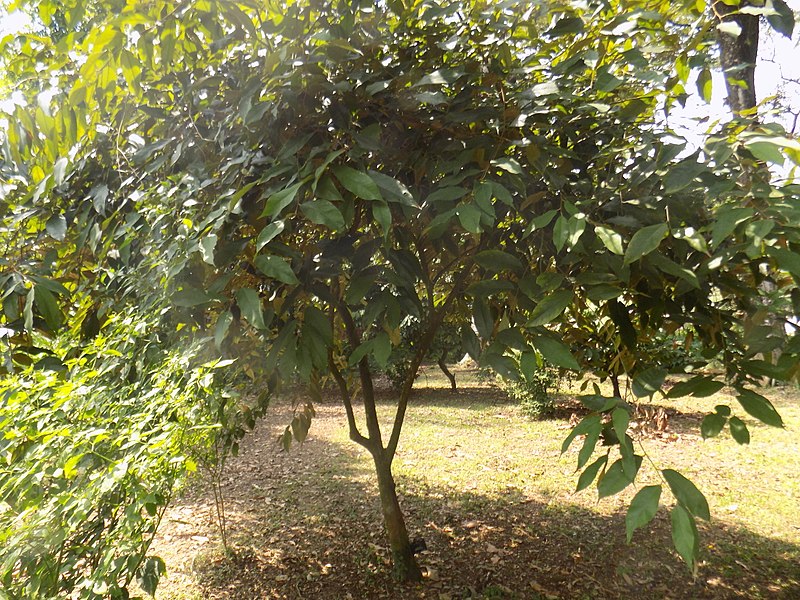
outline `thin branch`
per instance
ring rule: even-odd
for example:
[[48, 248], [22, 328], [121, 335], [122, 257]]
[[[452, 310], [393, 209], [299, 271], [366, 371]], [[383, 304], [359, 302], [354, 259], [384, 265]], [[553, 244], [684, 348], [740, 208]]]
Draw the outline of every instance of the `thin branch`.
[[331, 349], [328, 357], [329, 367], [339, 389], [341, 398], [346, 412], [349, 430], [349, 435], [350, 439], [369, 450], [369, 440], [360, 433], [355, 417], [350, 393], [346, 382], [341, 372], [334, 362]]
[[472, 271], [472, 262], [458, 274], [452, 287], [444, 301], [432, 314], [412, 361], [400, 395], [389, 442], [386, 448], [386, 455], [389, 462], [393, 460], [398, 445], [404, 419], [416, 374], [433, 341], [438, 330], [444, 320], [450, 305], [458, 294]]

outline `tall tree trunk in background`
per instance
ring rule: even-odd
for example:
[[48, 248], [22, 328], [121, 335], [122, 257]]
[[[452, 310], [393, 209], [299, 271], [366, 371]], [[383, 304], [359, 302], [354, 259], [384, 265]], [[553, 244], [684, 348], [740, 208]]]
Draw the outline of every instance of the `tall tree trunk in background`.
[[[713, 4], [714, 14], [723, 27], [718, 30], [718, 39], [721, 67], [725, 77], [727, 92], [727, 102], [735, 117], [756, 107], [757, 101], [755, 85], [755, 70], [758, 52], [759, 38], [759, 15], [740, 14], [739, 9], [750, 4], [748, 0], [741, 0], [740, 6], [730, 6], [721, 0], [716, 0]], [[730, 24], [732, 29], [740, 28], [740, 33], [734, 36], [724, 24]]]
[[[740, 0], [739, 6], [730, 6], [721, 0], [715, 0], [712, 6], [716, 17], [723, 26], [718, 32], [718, 41], [720, 53], [720, 64], [725, 77], [727, 92], [727, 103], [734, 117], [745, 116], [754, 126], [758, 123], [755, 71], [758, 54], [760, 24], [758, 15], [742, 14], [738, 11], [743, 7], [752, 5], [751, 0]], [[754, 166], [745, 165], [739, 182], [746, 191], [753, 186], [770, 180], [770, 171], [764, 163], [759, 163]], [[782, 320], [769, 315], [764, 322], [770, 326], [777, 337], [785, 339], [785, 333]], [[770, 271], [758, 286], [766, 295], [775, 291], [776, 285]], [[724, 24], [736, 24], [740, 30], [738, 37], [726, 31]], [[781, 352], [779, 347], [770, 353], [773, 362], [777, 362]]]

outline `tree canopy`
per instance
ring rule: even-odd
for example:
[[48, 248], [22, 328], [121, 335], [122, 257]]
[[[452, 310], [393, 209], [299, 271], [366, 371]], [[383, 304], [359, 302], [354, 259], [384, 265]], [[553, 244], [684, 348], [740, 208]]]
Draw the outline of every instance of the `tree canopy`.
[[[351, 438], [368, 449], [374, 459], [395, 570], [403, 580], [420, 578], [390, 473], [417, 371], [442, 323], [456, 315], [474, 325], [463, 329], [462, 345], [477, 361], [509, 378], [528, 378], [545, 363], [614, 380], [619, 395], [607, 397], [596, 385], [582, 400], [593, 412], [570, 433], [563, 448], [584, 434], [578, 490], [596, 482], [600, 498], [630, 486], [641, 464], [627, 432], [631, 411], [617, 382], [627, 375], [635, 398], [658, 394], [668, 373], [648, 348], [665, 334], [702, 347], [703, 363], [719, 362], [725, 374], [695, 374], [668, 394], [702, 396], [730, 384], [743, 410], [769, 425], [782, 426], [779, 414], [755, 388], [764, 377], [797, 381], [800, 338], [773, 326], [800, 309], [800, 211], [797, 184], [740, 175], [765, 162], [800, 164], [800, 143], [776, 125], [737, 119], [712, 132], [703, 148], [692, 150], [658, 118], [684, 99], [692, 76], [705, 95], [719, 23], [702, 2], [416, 2], [52, 2], [25, 3], [41, 30], [3, 38], [7, 89], [18, 101], [6, 115], [0, 176], [4, 369], [10, 376], [78, 381], [89, 369], [120, 361], [132, 387], [118, 389], [121, 399], [156, 381], [174, 350], [192, 347], [191, 368], [237, 371], [270, 394], [283, 381], [308, 383], [312, 399], [327, 382], [335, 386], [347, 411]], [[673, 493], [673, 535], [678, 552], [692, 566], [699, 550], [695, 518], [710, 518], [700, 490], [680, 474], [665, 467], [662, 485], [640, 489], [627, 515], [628, 536], [653, 517], [664, 487]], [[409, 317], [422, 324], [391, 423], [380, 423], [375, 404], [373, 375], [390, 362]], [[115, 325], [128, 312], [143, 316], [158, 353], [145, 357], [132, 350], [94, 354], [99, 366], [86, 365], [87, 348], [110, 348], [127, 335]], [[730, 434], [744, 444], [751, 433], [730, 407], [721, 406], [703, 421], [703, 435]], [[312, 403], [301, 403], [283, 441], [303, 440], [313, 417]], [[785, 30], [793, 19], [777, 1], [761, 11]], [[10, 465], [25, 456], [24, 441], [5, 441]], [[28, 507], [7, 498], [2, 527]], [[4, 562], [1, 576], [9, 579], [27, 564], [20, 557]], [[125, 590], [119, 568], [99, 574]], [[3, 409], [13, 402], [18, 384], [8, 386]], [[42, 385], [41, 402], [52, 402], [50, 387]], [[59, 565], [54, 585], [68, 585]], [[236, 403], [232, 409], [248, 415], [253, 407]]]

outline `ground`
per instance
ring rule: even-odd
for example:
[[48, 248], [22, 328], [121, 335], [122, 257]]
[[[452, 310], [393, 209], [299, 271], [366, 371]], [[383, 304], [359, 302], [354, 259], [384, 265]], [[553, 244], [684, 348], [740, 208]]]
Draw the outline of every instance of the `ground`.
[[[394, 469], [411, 536], [424, 538], [428, 548], [417, 557], [426, 574], [422, 585], [397, 585], [391, 578], [370, 456], [347, 438], [344, 410], [331, 399], [319, 405], [307, 442], [283, 453], [277, 441], [292, 412], [288, 399], [278, 400], [229, 464], [222, 482], [226, 506], [229, 552], [222, 550], [213, 494], [207, 480], [196, 479], [168, 510], [152, 551], [166, 560], [169, 571], [156, 596], [160, 600], [300, 598], [340, 599], [493, 598], [544, 599], [689, 598], [800, 598], [800, 482], [797, 477], [800, 419], [800, 392], [779, 388], [768, 392], [786, 420], [786, 430], [759, 427], [749, 420], [753, 442], [741, 448], [726, 435], [705, 442], [699, 435], [699, 421], [717, 402], [734, 400], [721, 393], [710, 399], [656, 400], [670, 416], [667, 433], [641, 433], [641, 448], [648, 452], [638, 486], [655, 482], [658, 468], [675, 468], [690, 477], [706, 493], [712, 508], [712, 521], [701, 525], [701, 562], [695, 578], [671, 549], [667, 492], [652, 526], [636, 532], [632, 545], [625, 544], [624, 510], [635, 490], [597, 502], [594, 487], [574, 495], [577, 444], [561, 457], [560, 445], [581, 409], [571, 393], [561, 394], [558, 418], [530, 422], [497, 389], [477, 380], [471, 371], [458, 372], [461, 389], [451, 393], [446, 380], [431, 369], [418, 381]], [[382, 389], [382, 409], [390, 415], [392, 392]]]

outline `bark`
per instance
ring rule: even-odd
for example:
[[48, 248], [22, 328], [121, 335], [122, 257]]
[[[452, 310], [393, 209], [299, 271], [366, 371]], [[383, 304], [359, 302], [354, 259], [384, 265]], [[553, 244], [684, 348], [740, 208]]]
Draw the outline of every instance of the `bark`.
[[[721, 67], [725, 76], [727, 91], [727, 102], [734, 115], [738, 116], [754, 109], [757, 103], [755, 84], [755, 71], [759, 40], [759, 17], [755, 15], [742, 14], [737, 11], [740, 7], [727, 5], [721, 0], [717, 0], [713, 5], [714, 14], [721, 23], [735, 23], [742, 29], [738, 37], [722, 31], [718, 31], [718, 39]], [[747, 0], [742, 0], [741, 7], [750, 4]]]
[[395, 483], [391, 469], [391, 461], [383, 451], [373, 454], [379, 489], [382, 512], [391, 550], [394, 576], [397, 580], [405, 582], [418, 582], [422, 580], [422, 573], [415, 558], [403, 515], [398, 500]]
[[613, 393], [616, 398], [622, 399], [622, 395], [620, 386], [619, 381], [619, 376], [615, 373], [610, 374], [610, 379], [612, 383]]
[[450, 382], [452, 390], [457, 390], [457, 385], [455, 375], [448, 370], [445, 360], [446, 353], [440, 357], [437, 363], [441, 371], [443, 372]]

